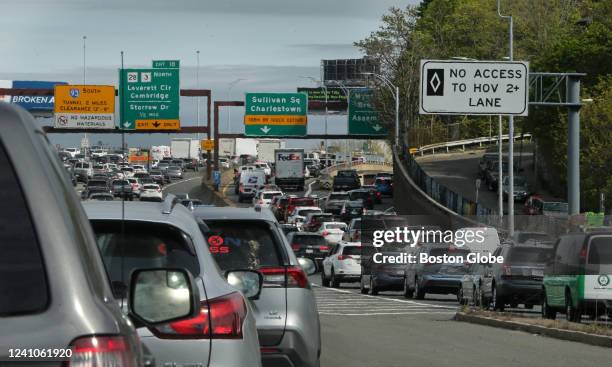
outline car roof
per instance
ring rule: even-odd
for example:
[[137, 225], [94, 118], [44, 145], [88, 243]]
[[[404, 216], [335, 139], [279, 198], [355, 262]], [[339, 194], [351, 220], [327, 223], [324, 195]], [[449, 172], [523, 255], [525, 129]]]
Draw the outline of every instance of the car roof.
[[220, 207], [198, 207], [193, 211], [193, 215], [204, 220], [261, 220], [275, 223], [276, 219], [271, 211], [266, 209], [258, 211], [253, 208]]
[[297, 232], [292, 232], [291, 234], [294, 236], [314, 236], [321, 237], [321, 235], [315, 232], [305, 232], [299, 231]]
[[194, 229], [186, 224], [192, 223], [193, 217], [190, 210], [178, 204], [174, 205], [170, 214], [162, 214], [164, 202], [135, 202], [109, 201], [107, 202], [83, 202], [83, 206], [90, 220], [122, 220], [122, 205], [125, 204], [125, 219], [129, 221], [138, 221], [164, 223], [171, 225], [178, 228], [187, 233], [191, 233]]

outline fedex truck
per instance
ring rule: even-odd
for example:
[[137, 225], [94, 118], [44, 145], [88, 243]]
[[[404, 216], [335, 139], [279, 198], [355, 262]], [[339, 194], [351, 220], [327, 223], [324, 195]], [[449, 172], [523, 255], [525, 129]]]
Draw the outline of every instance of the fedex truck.
[[275, 171], [275, 184], [282, 188], [294, 188], [300, 191], [304, 190], [305, 183], [304, 166], [304, 149], [277, 149], [274, 151]]

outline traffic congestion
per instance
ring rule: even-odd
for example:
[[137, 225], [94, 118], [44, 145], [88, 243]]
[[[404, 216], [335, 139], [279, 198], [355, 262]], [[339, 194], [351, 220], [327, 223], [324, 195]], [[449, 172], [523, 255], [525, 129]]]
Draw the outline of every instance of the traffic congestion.
[[0, 94], [0, 354], [0, 366], [113, 367], [379, 367], [418, 365], [437, 367], [607, 366], [612, 362], [612, 127], [611, 4], [601, 0], [313, 0], [301, 3], [276, 0], [187, 1], [172, 3], [157, 0], [7, 1], [1, 5], [7, 22], [1, 22]]

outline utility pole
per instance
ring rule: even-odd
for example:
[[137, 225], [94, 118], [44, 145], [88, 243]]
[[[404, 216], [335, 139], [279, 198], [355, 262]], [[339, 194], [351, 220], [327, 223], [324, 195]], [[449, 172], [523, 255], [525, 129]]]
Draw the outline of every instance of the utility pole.
[[[513, 115], [509, 115], [509, 126], [508, 133], [509, 137], [508, 158], [508, 232], [511, 237], [514, 233], [514, 166], [514, 120]], [[509, 22], [509, 60], [513, 62], [513, 18], [509, 15], [502, 15], [500, 8], [500, 0], [497, 0], [497, 8], [498, 16], [503, 19], [507, 19]], [[500, 174], [498, 185], [500, 188], [502, 183]]]
[[[199, 78], [200, 60], [200, 52], [198, 49], [196, 52], [197, 65], [196, 70], [196, 89], [200, 88]], [[200, 123], [200, 98], [199, 95], [196, 99], [197, 107], [197, 126], [199, 129]], [[200, 139], [200, 134], [198, 131], [197, 136], [198, 142]]]

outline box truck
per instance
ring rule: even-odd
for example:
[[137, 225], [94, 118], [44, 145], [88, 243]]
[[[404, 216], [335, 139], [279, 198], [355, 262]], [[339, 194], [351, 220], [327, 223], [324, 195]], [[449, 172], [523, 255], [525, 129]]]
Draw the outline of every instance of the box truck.
[[300, 191], [304, 190], [305, 183], [304, 168], [304, 149], [277, 149], [274, 151], [275, 173], [275, 184], [282, 188], [294, 188]]
[[285, 148], [284, 142], [279, 139], [259, 139], [257, 146], [257, 157], [259, 161], [268, 162], [274, 162], [275, 158], [274, 154], [276, 150]]
[[194, 159], [200, 160], [199, 152], [200, 152], [199, 140], [195, 139], [181, 138], [172, 139], [171, 144], [171, 150], [172, 158], [176, 158], [183, 159], [183, 158]]

